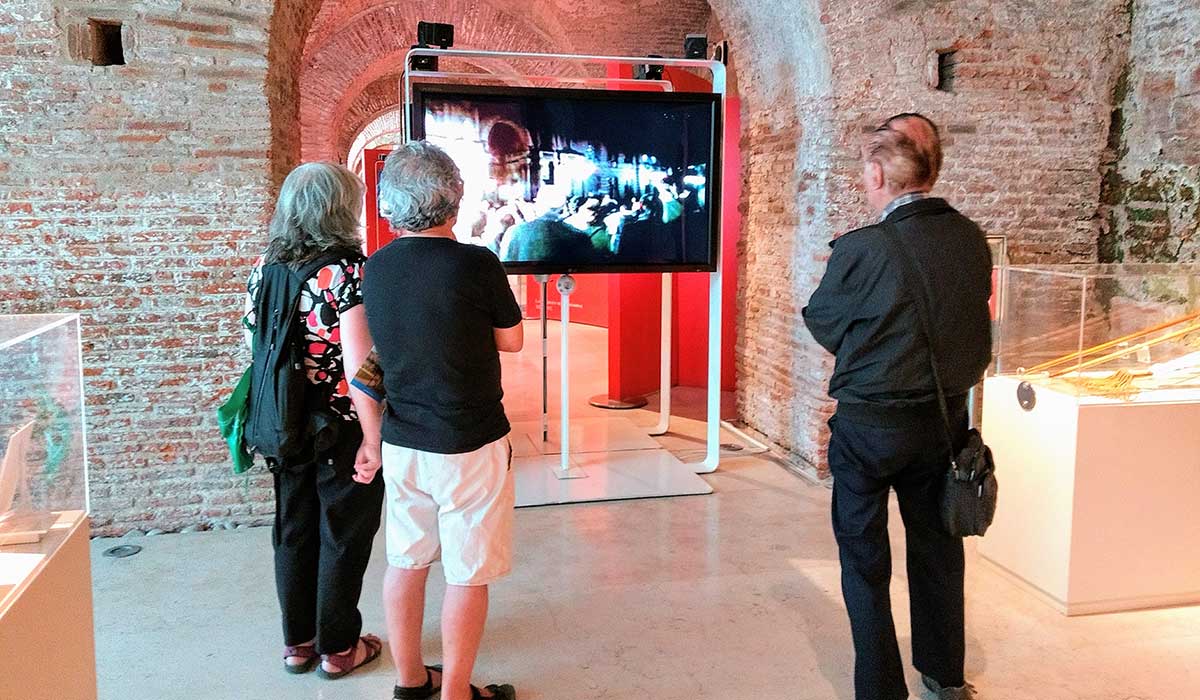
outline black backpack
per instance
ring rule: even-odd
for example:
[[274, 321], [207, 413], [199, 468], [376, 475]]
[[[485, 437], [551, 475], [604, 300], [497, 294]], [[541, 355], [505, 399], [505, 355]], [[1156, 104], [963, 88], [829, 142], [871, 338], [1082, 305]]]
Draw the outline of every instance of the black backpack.
[[243, 443], [253, 452], [263, 456], [272, 471], [282, 462], [303, 458], [312, 452], [316, 432], [322, 427], [335, 425], [313, 402], [312, 384], [308, 380], [304, 365], [303, 327], [298, 321], [298, 305], [302, 290], [309, 279], [323, 267], [344, 258], [354, 260], [362, 257], [355, 251], [340, 251], [327, 254], [294, 270], [284, 262], [264, 265], [255, 307], [256, 325], [253, 336], [253, 360]]

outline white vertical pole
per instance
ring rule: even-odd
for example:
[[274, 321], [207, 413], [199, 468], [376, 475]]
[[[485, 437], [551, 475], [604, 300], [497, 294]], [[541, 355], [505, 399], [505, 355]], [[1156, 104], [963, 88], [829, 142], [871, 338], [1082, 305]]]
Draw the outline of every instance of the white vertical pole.
[[[723, 264], [724, 216], [722, 212], [717, 224], [717, 257], [715, 271], [710, 274], [708, 352], [706, 457], [703, 468], [697, 473], [710, 473], [718, 468], [720, 461], [721, 401], [721, 380], [723, 297]], [[722, 130], [728, 119], [728, 102], [726, 98], [726, 77], [725, 66], [719, 62], [713, 62], [712, 68], [713, 80], [713, 93], [721, 94]], [[721, 138], [721, 149], [726, 148], [725, 139]]]
[[665, 272], [662, 276], [662, 294], [660, 366], [660, 393], [659, 420], [649, 434], [657, 436], [667, 433], [670, 428], [670, 421], [672, 381], [672, 364], [673, 296], [673, 274]]
[[[569, 337], [570, 305], [569, 301], [570, 289], [573, 285], [573, 281], [564, 284], [561, 277], [558, 286], [560, 293], [561, 338], [560, 342], [561, 348], [560, 370], [561, 374], [561, 408], [560, 412], [561, 434], [560, 440], [561, 458], [561, 471], [564, 476], [570, 471], [570, 429], [569, 386], [570, 382], [569, 363]], [[563, 276], [570, 280], [569, 276]]]
[[549, 415], [548, 410], [548, 286], [549, 275], [537, 275], [536, 279], [540, 285], [541, 350], [542, 368], [542, 414], [541, 418], [542, 438], [543, 443], [548, 442]]
[[723, 275], [718, 261], [717, 270], [710, 275], [708, 353], [706, 457], [703, 470], [696, 470], [700, 473], [710, 473], [718, 468], [720, 459], [721, 401], [721, 373]]

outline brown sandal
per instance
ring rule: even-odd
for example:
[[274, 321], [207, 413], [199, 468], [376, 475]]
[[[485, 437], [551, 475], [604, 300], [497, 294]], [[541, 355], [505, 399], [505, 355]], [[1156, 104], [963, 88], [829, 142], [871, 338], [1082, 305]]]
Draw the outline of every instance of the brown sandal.
[[[334, 680], [344, 677], [353, 671], [374, 661], [380, 657], [382, 649], [382, 641], [374, 635], [364, 635], [359, 638], [358, 642], [347, 652], [340, 654], [326, 654], [321, 657], [323, 662], [327, 662], [338, 669], [333, 672], [326, 671], [323, 665], [317, 669], [318, 675], [327, 680]], [[359, 643], [366, 647], [367, 653], [360, 663], [354, 664], [355, 654], [359, 647]]]
[[[292, 674], [302, 674], [310, 672], [319, 659], [319, 655], [316, 653], [314, 645], [308, 644], [309, 645], [285, 646], [284, 659], [284, 667], [286, 672]], [[303, 659], [303, 662], [299, 664], [291, 664], [287, 663], [287, 659], [293, 657]]]

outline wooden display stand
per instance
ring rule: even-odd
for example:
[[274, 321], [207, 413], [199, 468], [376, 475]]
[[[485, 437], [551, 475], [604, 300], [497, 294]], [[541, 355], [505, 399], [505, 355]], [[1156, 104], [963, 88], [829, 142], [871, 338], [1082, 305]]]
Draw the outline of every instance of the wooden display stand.
[[0, 547], [0, 698], [27, 700], [95, 700], [97, 696], [89, 541], [89, 520], [83, 511], [58, 512], [57, 519], [39, 544]]
[[979, 540], [978, 552], [1068, 616], [1200, 602], [1200, 430], [1200, 392], [1184, 390], [1146, 394], [1134, 400], [1079, 396], [1035, 383], [1036, 403], [1028, 412], [1017, 403], [1018, 377], [989, 377], [984, 384], [983, 433], [995, 456], [1000, 487], [996, 518], [987, 535]]

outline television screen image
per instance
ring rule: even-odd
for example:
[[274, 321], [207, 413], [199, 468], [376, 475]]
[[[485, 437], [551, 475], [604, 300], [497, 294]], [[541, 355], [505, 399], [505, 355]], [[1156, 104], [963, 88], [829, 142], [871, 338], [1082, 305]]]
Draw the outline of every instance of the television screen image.
[[713, 271], [716, 263], [719, 162], [719, 97], [711, 94], [430, 85], [416, 85], [414, 92], [413, 136], [439, 145], [457, 162], [464, 181], [464, 195], [454, 233], [460, 241], [489, 247], [512, 273]]

